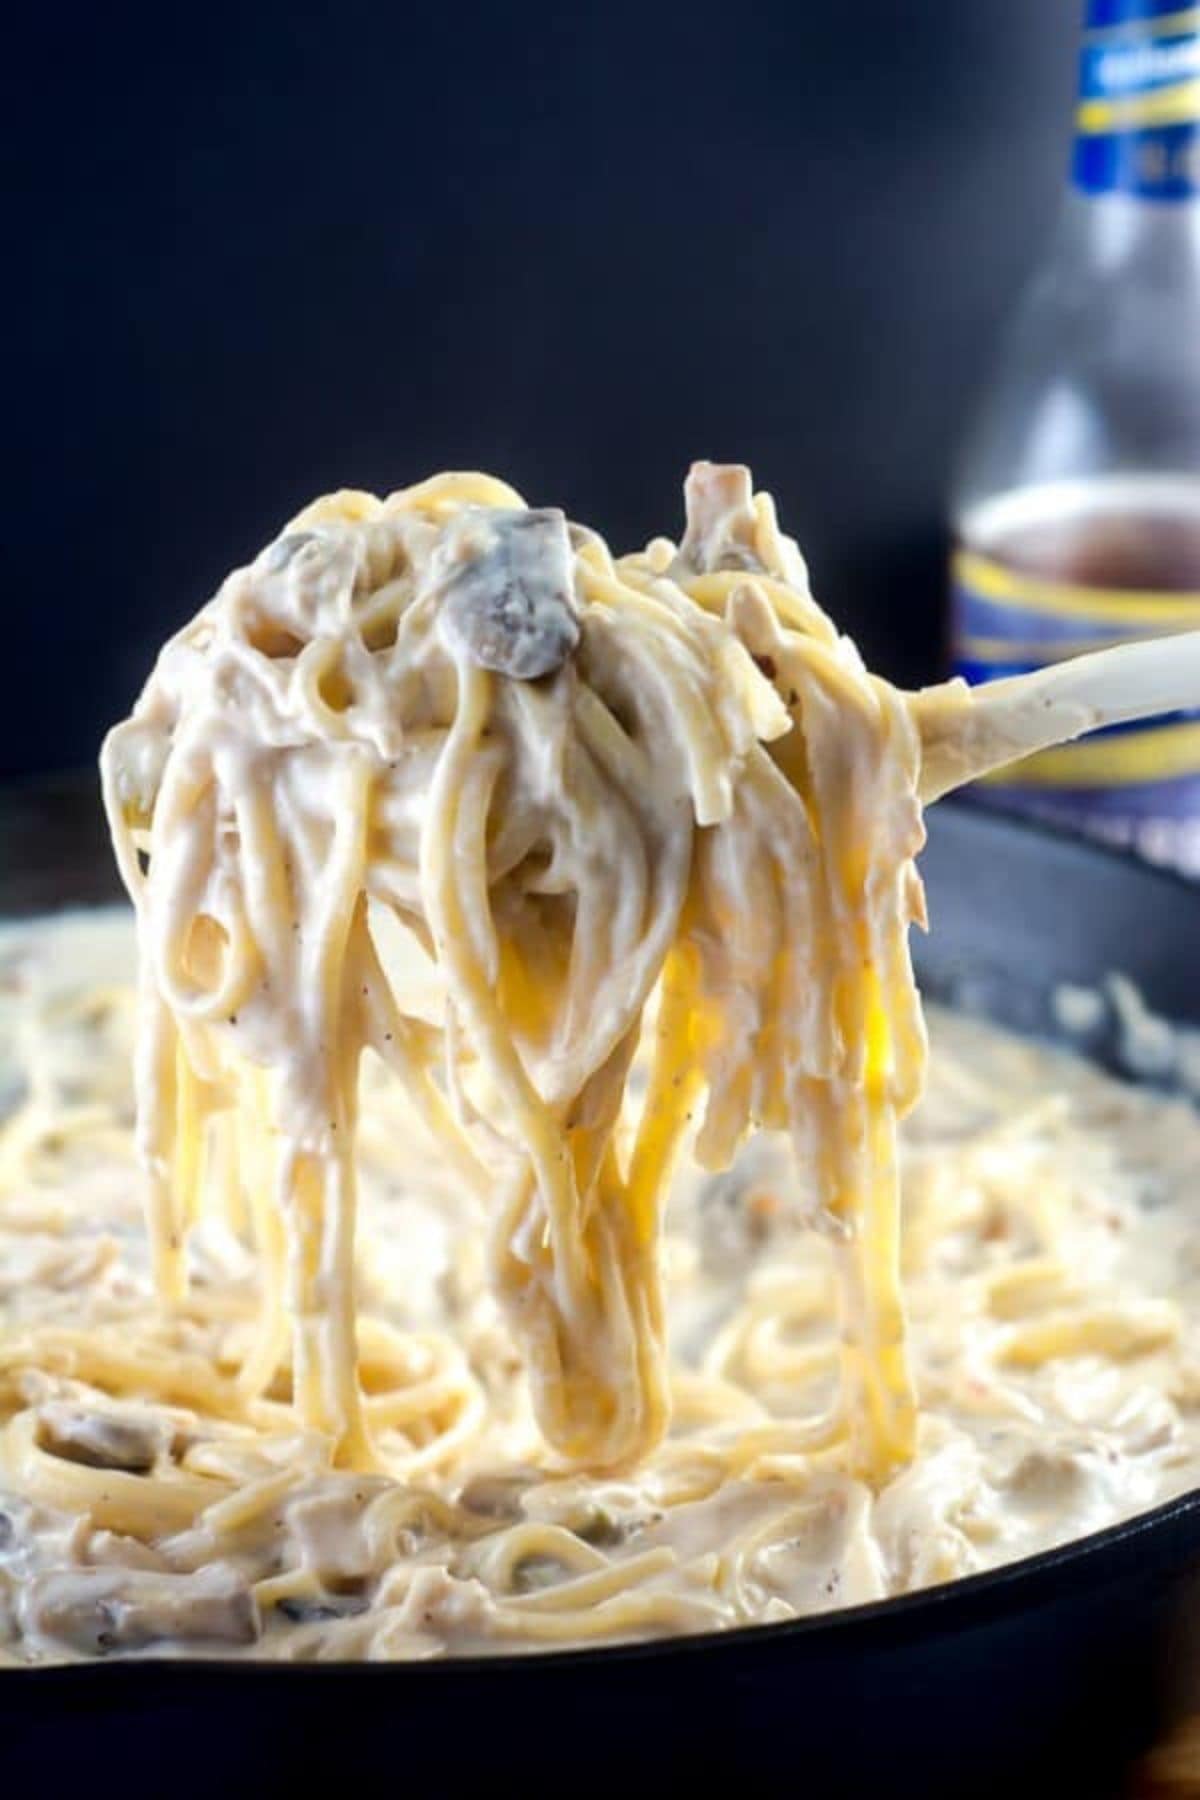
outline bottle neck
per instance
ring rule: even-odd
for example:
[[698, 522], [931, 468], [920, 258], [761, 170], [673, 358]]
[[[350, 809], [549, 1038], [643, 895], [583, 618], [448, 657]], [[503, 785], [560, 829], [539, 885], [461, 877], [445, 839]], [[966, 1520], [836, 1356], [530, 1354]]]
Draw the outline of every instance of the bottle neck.
[[1179, 0], [1087, 0], [1081, 52], [1072, 178], [1074, 189], [1087, 196], [1119, 194], [1165, 207], [1200, 198], [1200, 5], [1182, 5]]

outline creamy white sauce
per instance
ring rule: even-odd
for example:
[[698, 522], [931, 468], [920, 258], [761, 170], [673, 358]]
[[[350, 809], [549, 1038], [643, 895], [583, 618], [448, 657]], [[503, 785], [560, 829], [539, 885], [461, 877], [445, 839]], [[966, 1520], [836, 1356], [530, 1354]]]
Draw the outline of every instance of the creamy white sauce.
[[[596, 1478], [558, 1466], [536, 1431], [519, 1357], [486, 1283], [480, 1219], [377, 1064], [367, 1067], [361, 1120], [358, 1282], [369, 1389], [370, 1331], [387, 1324], [390, 1386], [399, 1352], [410, 1358], [415, 1440], [441, 1426], [430, 1383], [482, 1398], [452, 1453], [404, 1481], [330, 1470], [327, 1446], [284, 1416], [255, 1436], [203, 1404], [146, 1395], [61, 1349], [73, 1331], [99, 1342], [150, 1342], [154, 1315], [132, 1139], [133, 929], [116, 911], [35, 921], [0, 931], [0, 1658], [25, 1662], [100, 1654], [421, 1657], [662, 1635], [776, 1620], [912, 1590], [1017, 1558], [1148, 1508], [1200, 1480], [1200, 1215], [1194, 1201], [1200, 1122], [1188, 1102], [1120, 1083], [1075, 1058], [933, 1010], [930, 1091], [903, 1133], [904, 1279], [921, 1416], [918, 1458], [877, 1492], [788, 1437], [837, 1381], [829, 1248], [808, 1230], [781, 1143], [763, 1135], [720, 1177], [684, 1170], [671, 1197], [666, 1248], [674, 1423], [666, 1443], [634, 1471]], [[255, 1262], [231, 1225], [205, 1220], [190, 1243], [194, 1305], [163, 1332], [206, 1369], [235, 1369], [256, 1312]]]

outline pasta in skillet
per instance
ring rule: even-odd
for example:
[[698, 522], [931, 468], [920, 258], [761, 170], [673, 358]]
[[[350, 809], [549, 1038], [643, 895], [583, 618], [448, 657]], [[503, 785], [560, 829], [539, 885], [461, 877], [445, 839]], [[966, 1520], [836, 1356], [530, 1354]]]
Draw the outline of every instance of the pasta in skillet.
[[220, 1647], [287, 1656], [384, 1656], [619, 1639], [767, 1621], [945, 1580], [1118, 1517], [1195, 1480], [1196, 1349], [1186, 1303], [1200, 1258], [1178, 1199], [1199, 1143], [1190, 1111], [946, 1020], [930, 1098], [898, 1153], [897, 1130], [925, 1084], [926, 1043], [906, 938], [922, 915], [918, 738], [906, 697], [870, 673], [810, 596], [802, 559], [743, 470], [698, 464], [689, 477], [684, 535], [615, 560], [598, 536], [484, 476], [441, 476], [384, 500], [343, 492], [310, 506], [167, 645], [132, 715], [105, 742], [104, 798], [137, 925], [136, 1006], [129, 927], [116, 913], [15, 926], [0, 943], [0, 1659]]

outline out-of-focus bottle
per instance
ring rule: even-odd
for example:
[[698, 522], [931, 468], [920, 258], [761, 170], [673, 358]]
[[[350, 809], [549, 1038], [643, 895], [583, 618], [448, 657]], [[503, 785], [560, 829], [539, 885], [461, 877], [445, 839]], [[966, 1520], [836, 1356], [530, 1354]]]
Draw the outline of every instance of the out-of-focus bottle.
[[[1071, 186], [1053, 244], [1023, 299], [963, 461], [954, 507], [952, 650], [955, 669], [973, 683], [1015, 673], [1122, 640], [1200, 627], [1200, 9], [1160, 0], [1086, 0]], [[1104, 732], [1013, 766], [987, 785], [984, 796], [1136, 849], [1149, 858], [1200, 875], [1200, 693], [1195, 712]]]

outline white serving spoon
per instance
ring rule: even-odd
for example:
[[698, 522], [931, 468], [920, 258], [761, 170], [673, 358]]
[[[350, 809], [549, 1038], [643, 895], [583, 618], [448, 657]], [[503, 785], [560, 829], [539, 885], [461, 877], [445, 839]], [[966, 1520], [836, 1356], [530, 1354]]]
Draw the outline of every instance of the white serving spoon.
[[1200, 634], [1197, 630], [1089, 653], [1029, 674], [1011, 677], [972, 689], [960, 678], [912, 693], [909, 704], [922, 739], [923, 757], [919, 788], [921, 800], [928, 805], [953, 789], [1028, 754], [1072, 740], [1095, 728], [1200, 706]]

